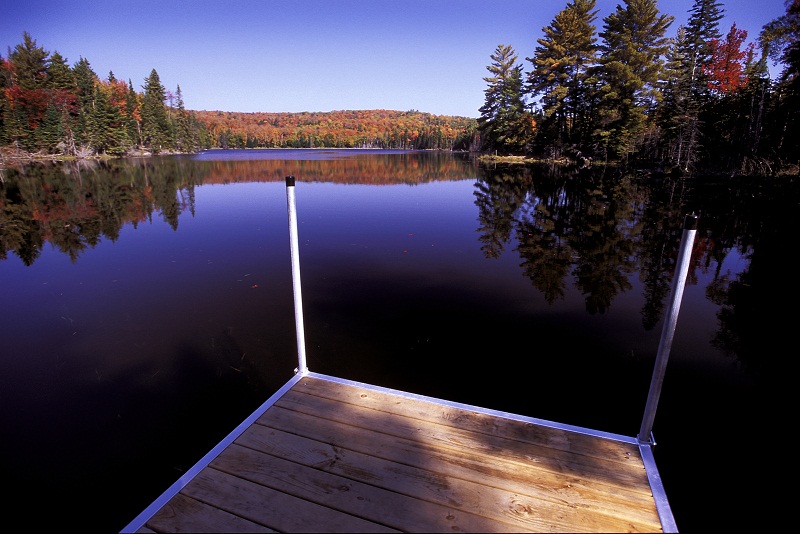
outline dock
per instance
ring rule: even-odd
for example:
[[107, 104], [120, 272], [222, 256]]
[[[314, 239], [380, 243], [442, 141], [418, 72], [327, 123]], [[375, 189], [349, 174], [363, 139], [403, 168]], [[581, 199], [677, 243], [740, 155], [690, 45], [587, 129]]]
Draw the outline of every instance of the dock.
[[123, 533], [223, 532], [678, 532], [653, 455], [654, 439], [651, 431], [678, 312], [697, 221], [695, 214], [686, 218], [682, 245], [641, 428], [635, 438], [448, 401], [311, 372], [306, 364], [293, 177], [286, 177], [299, 364], [293, 377], [124, 528]]
[[677, 532], [649, 446], [640, 444], [636, 439], [435, 399], [313, 373], [295, 376], [122, 531], [143, 533], [154, 532]]

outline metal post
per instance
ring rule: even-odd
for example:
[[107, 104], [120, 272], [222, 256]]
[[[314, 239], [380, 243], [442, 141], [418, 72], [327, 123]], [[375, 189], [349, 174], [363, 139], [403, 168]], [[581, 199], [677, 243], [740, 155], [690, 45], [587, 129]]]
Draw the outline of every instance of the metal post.
[[286, 176], [286, 184], [289, 228], [293, 283], [294, 303], [295, 310], [296, 330], [298, 354], [298, 368], [294, 371], [303, 374], [307, 373], [303, 316], [302, 299], [300, 279], [299, 252], [297, 222], [295, 200], [295, 176]]
[[652, 430], [655, 414], [661, 391], [683, 293], [689, 266], [693, 244], [698, 224], [698, 215], [692, 214], [686, 216], [679, 254], [671, 291], [671, 300], [667, 315], [664, 322], [653, 374], [645, 408], [644, 416], [637, 439], [641, 443], [654, 444], [652, 437]]

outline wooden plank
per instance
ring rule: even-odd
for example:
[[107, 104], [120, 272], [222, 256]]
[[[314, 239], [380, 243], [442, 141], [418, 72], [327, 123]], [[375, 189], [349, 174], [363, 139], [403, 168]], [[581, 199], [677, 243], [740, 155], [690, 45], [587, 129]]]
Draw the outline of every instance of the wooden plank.
[[631, 450], [632, 445], [614, 440], [602, 440], [598, 441], [596, 437], [583, 435], [560, 428], [550, 427], [498, 417], [478, 412], [418, 401], [409, 397], [403, 397], [382, 391], [347, 385], [327, 380], [305, 377], [294, 386], [293, 392], [301, 392], [333, 400], [367, 407], [387, 413], [440, 424], [467, 431], [471, 431], [494, 436], [498, 435], [510, 439], [532, 444], [600, 458], [606, 460], [618, 460], [623, 463], [630, 463], [627, 455]]
[[279, 532], [400, 532], [395, 529], [338, 511], [246, 480], [212, 468], [203, 470], [180, 492], [184, 495], [242, 517], [260, 525], [264, 525]]
[[[450, 506], [499, 521], [516, 523], [530, 521], [523, 530], [540, 531], [613, 531], [617, 530], [652, 531], [659, 526], [652, 501], [633, 502], [630, 494], [609, 505], [603, 502], [600, 495], [577, 479], [539, 480], [542, 473], [534, 469], [521, 474], [518, 465], [501, 469], [489, 462], [446, 453], [402, 439], [362, 429], [341, 434], [342, 425], [296, 412], [290, 412], [273, 406], [261, 421], [270, 424], [270, 429], [255, 424], [237, 439], [237, 443], [274, 455], [422, 499]], [[281, 429], [286, 435], [277, 434]]]
[[421, 500], [386, 489], [381, 485], [368, 484], [293, 461], [309, 455], [308, 448], [319, 448], [319, 444], [296, 436], [283, 436], [275, 430], [273, 436], [278, 441], [287, 438], [281, 449], [291, 451], [292, 461], [233, 444], [215, 459], [210, 466], [240, 476], [256, 483], [354, 515], [398, 529], [409, 532], [520, 532], [519, 524], [504, 523], [444, 505]]
[[634, 444], [548, 427], [377, 390], [307, 376], [299, 381], [136, 532], [395, 532], [658, 532], [662, 529], [639, 450]]
[[[149, 520], [146, 523], [146, 527], [158, 532], [230, 533], [249, 532], [277, 532], [265, 527], [224, 511], [220, 510], [181, 494], [177, 494]], [[146, 532], [145, 529], [138, 532]]]
[[[534, 465], [539, 469], [543, 469], [569, 477], [591, 478], [594, 484], [605, 484], [627, 492], [640, 492], [645, 501], [652, 501], [652, 495], [643, 462], [636, 447], [631, 447], [622, 455], [627, 459], [625, 463], [616, 456], [609, 460], [598, 458], [596, 454], [590, 456], [566, 452], [561, 449], [507, 439], [501, 436], [475, 433], [418, 419], [386, 417], [384, 412], [349, 404], [340, 404], [333, 410], [325, 399], [292, 391], [283, 397], [275, 406], [344, 424], [400, 437], [412, 437], [417, 442], [440, 452], [444, 450], [457, 451], [459, 455], [472, 455], [487, 461], [495, 461], [500, 459], [526, 467]], [[591, 437], [577, 435], [574, 441], [585, 441]], [[522, 427], [526, 424], [516, 421], [506, 421]], [[438, 410], [448, 408], [424, 403]], [[405, 403], [421, 403], [417, 401], [404, 399]], [[585, 450], [589, 445], [581, 445]]]
[[[517, 525], [518, 531], [537, 532], [644, 532], [658, 530], [658, 526], [629, 517], [623, 519], [573, 504], [574, 497], [569, 501], [538, 500], [525, 494], [526, 485], [520, 484], [517, 491], [494, 487], [491, 483], [485, 484], [448, 476], [430, 470], [380, 458], [342, 446], [340, 438], [332, 444], [322, 442], [258, 425], [254, 425], [238, 439], [237, 443], [311, 467], [426, 501], [485, 517], [492, 520]], [[354, 435], [348, 435], [347, 440], [355, 439]]]

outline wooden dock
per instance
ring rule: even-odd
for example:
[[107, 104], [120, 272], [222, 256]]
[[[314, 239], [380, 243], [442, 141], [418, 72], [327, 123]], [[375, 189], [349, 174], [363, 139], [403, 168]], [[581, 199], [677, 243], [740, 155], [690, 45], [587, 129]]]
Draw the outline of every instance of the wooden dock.
[[125, 528], [127, 532], [677, 532], [650, 449], [635, 439], [429, 398], [312, 373], [298, 374]]

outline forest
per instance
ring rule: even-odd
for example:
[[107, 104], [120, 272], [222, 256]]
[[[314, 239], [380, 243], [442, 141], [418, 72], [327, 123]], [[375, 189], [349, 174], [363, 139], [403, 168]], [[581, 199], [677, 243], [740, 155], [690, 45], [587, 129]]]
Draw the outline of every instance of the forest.
[[[49, 52], [25, 31], [21, 43], [0, 58], [0, 153], [5, 160], [16, 155], [77, 158], [189, 152], [212, 148], [376, 148], [453, 150], [592, 164], [642, 164], [686, 172], [714, 170], [734, 174], [798, 173], [800, 158], [800, 0], [786, 0], [786, 14], [766, 24], [754, 41], [734, 23], [728, 30], [720, 27], [725, 5], [717, 0], [696, 0], [672, 38], [666, 35], [676, 18], [659, 11], [656, 0], [625, 0], [600, 22], [595, 0], [570, 0], [543, 30], [537, 46], [525, 59], [527, 70], [512, 46], [500, 43], [490, 56], [484, 101], [477, 118], [436, 115], [419, 111], [367, 110], [291, 113], [245, 113], [185, 109], [181, 88], [166, 89], [154, 68], [140, 89], [109, 72], [105, 78], [98, 75], [84, 56], [72, 65], [58, 51]], [[773, 81], [768, 67], [770, 60], [782, 66], [780, 74]]]
[[[482, 146], [507, 154], [527, 154], [589, 162], [645, 162], [683, 171], [712, 170], [744, 174], [797, 173], [800, 150], [799, 116], [800, 76], [800, 0], [785, 0], [786, 14], [764, 25], [757, 39], [747, 44], [748, 35], [733, 23], [729, 29], [719, 27], [725, 8], [718, 0], [694, 0], [685, 23], [676, 28], [673, 39], [666, 35], [676, 19], [659, 11], [656, 0], [626, 0], [597, 25], [596, 0], [571, 0], [543, 30], [537, 46], [525, 60], [530, 67], [526, 72], [514, 47], [501, 43], [491, 55], [485, 100], [478, 120]], [[783, 67], [779, 77], [772, 81], [768, 66], [771, 61]]]

